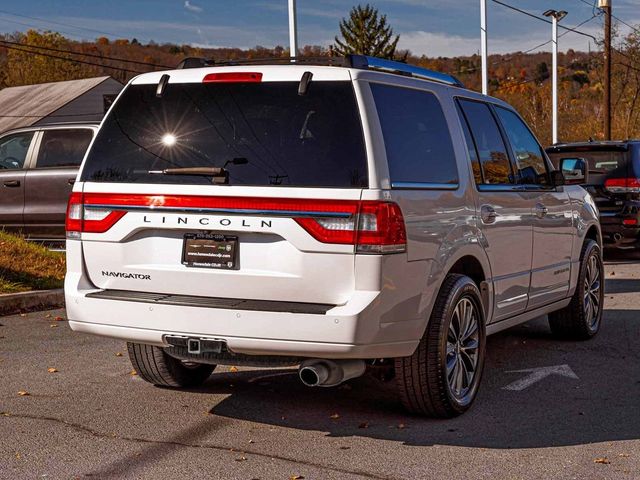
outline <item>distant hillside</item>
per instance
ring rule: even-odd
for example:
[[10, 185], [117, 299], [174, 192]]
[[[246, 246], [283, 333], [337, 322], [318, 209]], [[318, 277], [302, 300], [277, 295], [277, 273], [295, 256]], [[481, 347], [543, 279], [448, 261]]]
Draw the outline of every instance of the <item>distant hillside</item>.
[[[29, 31], [25, 33], [0, 35], [0, 87], [109, 75], [125, 83], [138, 73], [175, 67], [184, 57], [199, 56], [221, 60], [241, 58], [289, 57], [288, 49], [280, 46], [273, 48], [256, 47], [246, 50], [231, 48], [203, 49], [182, 45], [148, 43], [142, 46], [137, 40], [97, 38], [95, 42], [78, 42], [70, 40], [57, 33]], [[490, 55], [490, 93], [513, 104], [526, 119], [544, 144], [550, 143], [550, 53], [527, 54], [516, 52], [510, 55]], [[602, 137], [602, 53], [575, 52], [571, 50], [559, 56], [560, 74], [560, 139], [568, 141]], [[618, 40], [619, 50], [614, 59], [614, 82], [613, 86], [614, 114], [613, 131], [616, 138], [640, 137], [640, 33]], [[476, 55], [467, 57], [443, 58], [418, 57], [408, 54], [407, 62], [456, 75], [469, 88], [480, 91], [480, 57]], [[303, 56], [324, 56], [329, 54], [327, 49], [317, 46], [305, 46], [301, 51]]]

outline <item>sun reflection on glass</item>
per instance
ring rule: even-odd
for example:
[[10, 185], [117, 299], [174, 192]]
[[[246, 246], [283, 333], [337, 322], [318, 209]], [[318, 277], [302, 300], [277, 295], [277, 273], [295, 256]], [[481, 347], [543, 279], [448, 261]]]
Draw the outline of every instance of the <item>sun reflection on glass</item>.
[[163, 136], [161, 140], [164, 145], [170, 147], [176, 144], [177, 139], [176, 139], [175, 135], [168, 133], [164, 135]]

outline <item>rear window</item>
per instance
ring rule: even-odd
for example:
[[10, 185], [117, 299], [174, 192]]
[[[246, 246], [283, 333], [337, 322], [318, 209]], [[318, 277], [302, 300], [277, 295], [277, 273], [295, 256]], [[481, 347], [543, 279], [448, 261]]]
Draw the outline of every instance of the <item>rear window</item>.
[[372, 83], [371, 87], [380, 121], [392, 184], [413, 183], [456, 184], [458, 180], [456, 160], [449, 130], [441, 105], [435, 95], [429, 92]]
[[629, 160], [631, 157], [631, 151], [611, 150], [587, 151], [579, 150], [572, 151], [569, 150], [560, 152], [547, 152], [555, 168], [559, 168], [560, 161], [564, 158], [584, 158], [587, 162], [589, 173], [589, 182], [593, 184], [603, 184], [609, 178], [625, 178], [637, 176]]
[[156, 85], [133, 85], [128, 87], [105, 120], [90, 151], [81, 176], [82, 181], [106, 182], [192, 184], [212, 184], [212, 177], [192, 175], [172, 175], [148, 172], [191, 167], [224, 167], [229, 173], [229, 185], [322, 187], [367, 187], [368, 178], [362, 126], [351, 82], [311, 82], [305, 96], [298, 95], [298, 82], [169, 84], [161, 98], [156, 97]]

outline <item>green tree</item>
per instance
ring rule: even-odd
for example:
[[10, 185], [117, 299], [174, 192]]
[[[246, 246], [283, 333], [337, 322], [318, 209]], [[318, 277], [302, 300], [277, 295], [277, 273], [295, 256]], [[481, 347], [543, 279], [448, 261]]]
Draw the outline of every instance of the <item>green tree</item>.
[[392, 28], [388, 25], [386, 15], [380, 15], [377, 9], [368, 4], [364, 6], [359, 5], [352, 8], [348, 19], [343, 18], [339, 25], [341, 38], [335, 37], [335, 43], [331, 48], [337, 55], [358, 54], [394, 59], [399, 38], [399, 34], [394, 37]]

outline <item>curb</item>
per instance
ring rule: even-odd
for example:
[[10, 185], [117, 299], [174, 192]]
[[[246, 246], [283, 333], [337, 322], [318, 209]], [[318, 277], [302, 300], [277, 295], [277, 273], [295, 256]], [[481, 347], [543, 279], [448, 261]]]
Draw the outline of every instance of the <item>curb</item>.
[[64, 289], [53, 289], [55, 290], [33, 291], [0, 295], [0, 315], [7, 315], [31, 310], [46, 309], [64, 306]]

